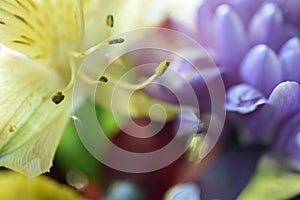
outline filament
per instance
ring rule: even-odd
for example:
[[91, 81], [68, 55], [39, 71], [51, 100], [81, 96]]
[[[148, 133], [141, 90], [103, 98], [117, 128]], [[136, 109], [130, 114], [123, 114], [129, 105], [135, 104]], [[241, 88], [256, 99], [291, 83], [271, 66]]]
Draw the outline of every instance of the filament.
[[[139, 90], [143, 89], [153, 82], [155, 79], [165, 73], [170, 64], [169, 60], [162, 61], [155, 70], [155, 73], [149, 77], [141, 83], [135, 84], [126, 82], [119, 80], [112, 76], [107, 76], [103, 75], [97, 80], [93, 80], [87, 75], [83, 72], [78, 72], [75, 61], [76, 58], [83, 58], [91, 54], [104, 45], [111, 45], [120, 44], [126, 41], [122, 38], [118, 38], [107, 41], [106, 43], [101, 43], [97, 44], [90, 48], [82, 52], [70, 51], [68, 55], [70, 70], [70, 79], [65, 88], [61, 90], [56, 92], [52, 97], [52, 101], [56, 104], [60, 104], [65, 98], [65, 93], [73, 87], [75, 80], [77, 74], [82, 80], [91, 85], [97, 84], [110, 83], [127, 90]], [[76, 9], [78, 20], [79, 34], [81, 40], [83, 36], [84, 26], [84, 20], [82, 2], [81, 0], [76, 0]], [[112, 15], [108, 15], [106, 19], [106, 24], [108, 28], [112, 28], [114, 25], [114, 20]]]
[[171, 63], [167, 60], [164, 61], [162, 61], [158, 66], [155, 71], [155, 74], [152, 75], [140, 84], [134, 84], [115, 79], [114, 77], [108, 77], [108, 81], [114, 84], [118, 87], [120, 87], [124, 89], [131, 90], [136, 91], [134, 90], [139, 90], [143, 89], [153, 82], [155, 79], [163, 75], [169, 66], [170, 64]]
[[77, 22], [79, 30], [79, 42], [81, 42], [83, 37], [85, 26], [84, 18], [83, 9], [83, 5], [82, 0], [75, 0], [75, 5], [76, 9], [77, 17], [78, 22]]

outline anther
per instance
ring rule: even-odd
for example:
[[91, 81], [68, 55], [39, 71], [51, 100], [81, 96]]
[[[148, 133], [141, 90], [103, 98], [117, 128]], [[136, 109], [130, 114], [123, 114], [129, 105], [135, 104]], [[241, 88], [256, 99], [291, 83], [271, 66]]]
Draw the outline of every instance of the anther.
[[62, 91], [58, 91], [52, 98], [52, 100], [55, 104], [59, 104], [64, 100], [65, 96]]
[[156, 76], [160, 77], [163, 73], [164, 74], [168, 67], [169, 67], [170, 63], [168, 60], [164, 60], [166, 61], [162, 61], [156, 69], [155, 72], [156, 72]]
[[125, 40], [122, 38], [118, 38], [116, 39], [111, 40], [108, 42], [109, 44], [110, 45], [123, 43]]
[[114, 19], [112, 15], [107, 15], [106, 21], [106, 25], [111, 28], [114, 26]]
[[128, 90], [140, 90], [146, 87], [153, 82], [156, 78], [161, 76], [167, 69], [170, 64], [170, 62], [166, 60], [162, 62], [161, 62], [157, 68], [155, 69], [155, 73], [148, 78], [143, 82], [139, 84], [132, 84], [130, 83], [117, 80], [112, 77], [109, 77], [110, 82], [115, 84], [119, 87], [121, 87]]
[[108, 78], [104, 76], [101, 76], [99, 79], [100, 82], [107, 83], [108, 82]]

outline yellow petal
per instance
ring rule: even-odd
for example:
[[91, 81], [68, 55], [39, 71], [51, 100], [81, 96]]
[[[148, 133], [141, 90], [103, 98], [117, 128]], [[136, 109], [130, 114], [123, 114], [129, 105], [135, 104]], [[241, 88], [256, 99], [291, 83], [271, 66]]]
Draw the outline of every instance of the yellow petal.
[[26, 55], [33, 59], [40, 60], [51, 67], [60, 67], [56, 64], [64, 61], [65, 59], [66, 48], [72, 48], [73, 45], [78, 45], [78, 41], [80, 32], [78, 25], [78, 19], [77, 12], [74, 0], [1, 0], [0, 9], [0, 42], [8, 47], [13, 49]]
[[0, 112], [1, 116], [0, 121], [0, 165], [14, 170], [30, 176], [36, 176], [46, 171], [51, 167], [54, 154], [63, 130], [69, 116], [71, 104], [71, 97], [67, 96], [65, 100], [59, 105], [54, 104], [51, 99], [52, 95], [59, 89], [64, 86], [58, 76], [40, 63], [24, 59], [14, 57], [12, 58], [2, 59], [0, 63]]
[[83, 200], [84, 198], [79, 196], [75, 191], [75, 190], [65, 185], [60, 184], [49, 178], [44, 176], [41, 176], [33, 179], [27, 178], [21, 175], [16, 173], [12, 173], [2, 172], [0, 175], [0, 199], [10, 200], [14, 200], [18, 199], [27, 200], [39, 199], [42, 200], [48, 199], [63, 200]]

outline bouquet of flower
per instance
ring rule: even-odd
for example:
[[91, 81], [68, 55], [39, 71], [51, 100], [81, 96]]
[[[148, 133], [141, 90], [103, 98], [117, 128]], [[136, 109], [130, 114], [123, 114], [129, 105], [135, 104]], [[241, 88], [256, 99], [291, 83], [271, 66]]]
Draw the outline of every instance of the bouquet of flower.
[[0, 164], [3, 168], [0, 175], [0, 196], [4, 199], [85, 199], [126, 199], [130, 200], [155, 199], [176, 200], [221, 199], [298, 199], [300, 191], [300, 2], [295, 0], [210, 0], [181, 2], [168, 0], [159, 1], [133, 0], [120, 1], [92, 0], [0, 0]]

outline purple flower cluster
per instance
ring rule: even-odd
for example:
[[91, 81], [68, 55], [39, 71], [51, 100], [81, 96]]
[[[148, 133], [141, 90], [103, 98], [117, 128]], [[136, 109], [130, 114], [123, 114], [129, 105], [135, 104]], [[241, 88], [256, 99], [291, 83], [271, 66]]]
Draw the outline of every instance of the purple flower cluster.
[[244, 142], [253, 143], [263, 143], [271, 146], [272, 153], [276, 158], [294, 169], [300, 170], [300, 54], [300, 2], [296, 0], [214, 0], [204, 1], [198, 11], [198, 32], [197, 36], [199, 42], [212, 52], [212, 56], [217, 65], [222, 71], [227, 93], [227, 99], [226, 108], [228, 112], [228, 120], [237, 129]]

